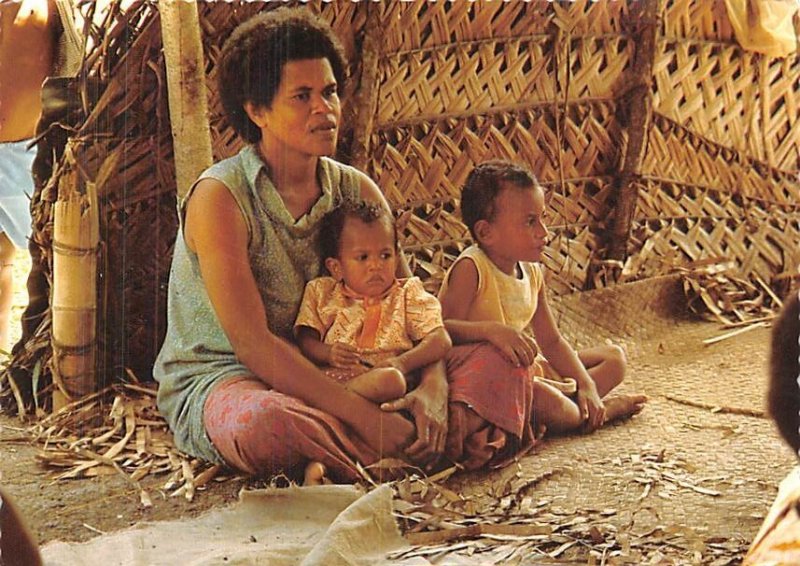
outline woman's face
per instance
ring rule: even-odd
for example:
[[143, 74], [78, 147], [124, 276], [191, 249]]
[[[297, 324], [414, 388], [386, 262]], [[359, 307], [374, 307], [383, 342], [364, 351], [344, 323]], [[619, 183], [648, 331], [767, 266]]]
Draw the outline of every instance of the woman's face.
[[283, 67], [280, 84], [270, 108], [250, 108], [251, 119], [262, 129], [262, 143], [268, 152], [295, 152], [307, 156], [327, 156], [335, 153], [341, 110], [337, 83], [331, 66], [327, 58], [288, 61]]

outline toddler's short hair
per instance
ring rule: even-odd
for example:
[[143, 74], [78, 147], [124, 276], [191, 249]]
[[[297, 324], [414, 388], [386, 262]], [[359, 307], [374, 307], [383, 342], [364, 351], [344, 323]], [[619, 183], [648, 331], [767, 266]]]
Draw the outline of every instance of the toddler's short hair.
[[476, 242], [475, 224], [480, 220], [492, 220], [496, 212], [495, 207], [495, 201], [504, 184], [510, 184], [519, 188], [525, 188], [537, 186], [538, 182], [534, 174], [522, 165], [503, 160], [490, 160], [477, 165], [470, 173], [462, 190], [461, 197], [461, 209], [462, 219]]
[[398, 239], [394, 217], [385, 207], [378, 203], [359, 200], [354, 201], [345, 201], [339, 206], [327, 214], [321, 221], [320, 236], [322, 259], [339, 258], [341, 237], [345, 223], [348, 218], [357, 219], [366, 224], [371, 224], [377, 221], [386, 221], [394, 236], [394, 244], [396, 249], [398, 245]]
[[768, 409], [783, 438], [793, 449], [798, 456], [800, 449], [800, 387], [800, 341], [800, 292], [793, 292], [786, 302], [782, 311], [774, 322], [771, 340], [770, 365], [770, 376], [768, 396]]
[[284, 7], [259, 13], [238, 26], [224, 44], [217, 68], [217, 83], [225, 114], [236, 132], [250, 144], [261, 140], [261, 131], [250, 119], [244, 109], [244, 103], [249, 101], [256, 106], [269, 108], [279, 87], [283, 69], [287, 62], [296, 60], [326, 58], [330, 63], [340, 91], [344, 88], [347, 77], [347, 60], [342, 46], [329, 24], [304, 8]]

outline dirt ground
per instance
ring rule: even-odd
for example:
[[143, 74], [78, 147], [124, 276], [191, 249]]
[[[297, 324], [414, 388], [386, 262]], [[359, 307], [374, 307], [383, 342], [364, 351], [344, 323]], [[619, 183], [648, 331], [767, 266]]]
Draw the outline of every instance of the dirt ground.
[[[479, 499], [497, 497], [497, 487], [514, 478], [526, 481], [524, 504], [532, 515], [547, 514], [564, 518], [586, 517], [606, 541], [613, 537], [628, 556], [649, 548], [635, 563], [701, 563], [718, 564], [737, 563], [747, 548], [777, 492], [777, 485], [796, 462], [766, 417], [737, 414], [762, 410], [769, 330], [763, 327], [706, 347], [701, 340], [723, 333], [717, 324], [692, 321], [682, 315], [674, 319], [639, 308], [612, 309], [613, 324], [593, 326], [603, 314], [589, 303], [563, 316], [564, 332], [580, 345], [614, 336], [629, 352], [630, 372], [623, 391], [647, 393], [651, 400], [642, 414], [629, 421], [615, 424], [592, 435], [550, 439], [516, 465], [500, 471], [455, 475], [447, 486], [458, 494]], [[36, 459], [38, 447], [30, 443], [16, 419], [0, 414], [0, 483], [14, 496], [40, 542], [55, 540], [81, 541], [143, 521], [193, 516], [235, 500], [245, 481], [238, 478], [217, 482], [196, 495], [192, 503], [180, 497], [169, 498], [160, 486], [167, 478], [147, 478], [142, 483], [153, 495], [153, 508], [141, 509], [136, 492], [122, 479], [116, 476], [53, 482], [54, 473], [39, 466]], [[590, 561], [589, 546], [577, 544], [550, 558], [586, 563]], [[439, 553], [432, 563], [448, 564], [448, 553]], [[17, 291], [17, 316], [25, 300], [24, 291]], [[518, 553], [507, 563], [530, 563]], [[609, 296], [600, 294], [594, 300], [606, 305]], [[16, 267], [24, 280], [25, 263]]]

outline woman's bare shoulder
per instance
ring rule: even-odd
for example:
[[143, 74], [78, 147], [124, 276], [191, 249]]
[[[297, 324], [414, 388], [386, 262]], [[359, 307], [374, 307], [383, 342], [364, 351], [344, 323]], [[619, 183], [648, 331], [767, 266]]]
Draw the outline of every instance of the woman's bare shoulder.
[[221, 233], [220, 227], [224, 227], [226, 232], [243, 230], [246, 235], [246, 226], [238, 205], [235, 199], [227, 186], [219, 180], [212, 178], [206, 178], [199, 180], [187, 197], [186, 207], [185, 226], [184, 230], [187, 244], [192, 250], [196, 252], [196, 242], [198, 237], [202, 238]]

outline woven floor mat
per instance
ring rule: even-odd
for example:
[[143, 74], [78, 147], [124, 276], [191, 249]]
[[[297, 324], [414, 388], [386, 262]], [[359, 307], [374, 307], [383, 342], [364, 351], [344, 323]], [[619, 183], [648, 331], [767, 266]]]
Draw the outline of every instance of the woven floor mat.
[[552, 296], [549, 302], [559, 328], [566, 338], [578, 348], [600, 344], [606, 341], [612, 341], [635, 350], [641, 341], [664, 333], [678, 321], [687, 320], [686, 300], [682, 288], [682, 283], [679, 276], [663, 276], [644, 281], [618, 285], [614, 287], [561, 296]]
[[634, 369], [629, 378], [638, 388], [650, 395], [668, 396], [674, 400], [683, 400], [711, 406], [724, 412], [745, 413], [750, 412], [754, 415], [764, 412], [766, 383], [768, 376], [769, 328], [759, 328], [711, 345], [704, 345], [703, 341], [726, 333], [719, 325], [711, 323], [695, 324], [683, 322], [675, 325], [674, 329], [662, 337], [639, 342], [639, 356], [634, 359]]

